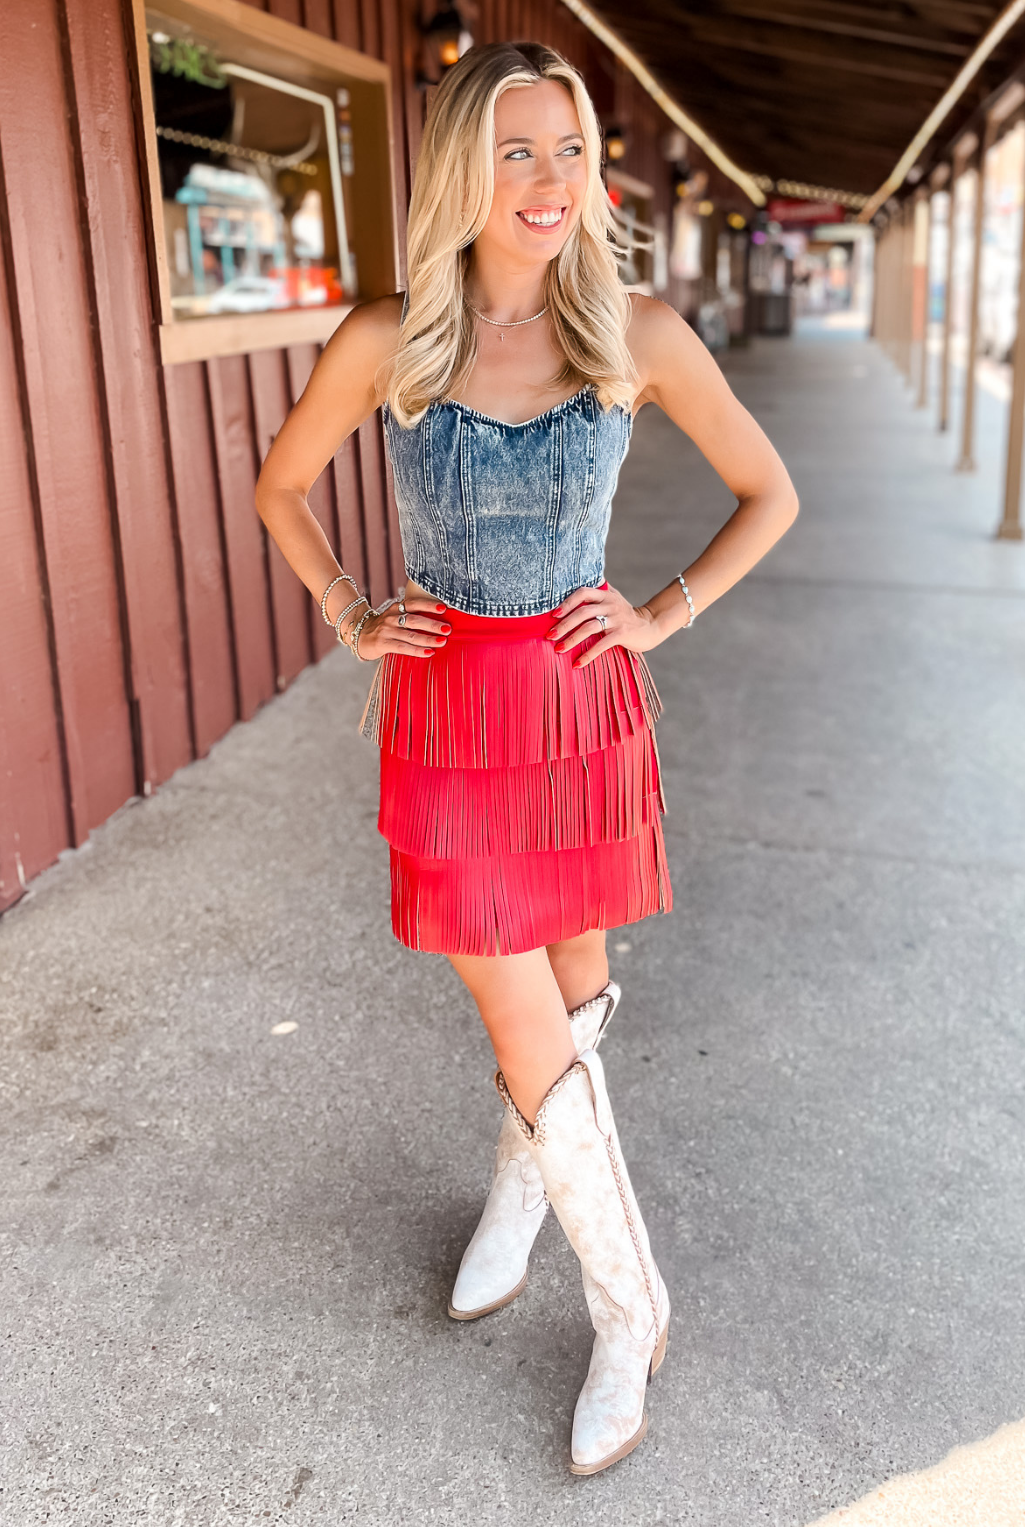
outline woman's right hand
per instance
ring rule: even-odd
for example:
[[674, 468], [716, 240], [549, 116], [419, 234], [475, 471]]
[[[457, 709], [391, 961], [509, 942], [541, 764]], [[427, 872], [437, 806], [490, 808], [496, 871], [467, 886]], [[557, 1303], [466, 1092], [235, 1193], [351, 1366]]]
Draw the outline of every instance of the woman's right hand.
[[[403, 627], [398, 624], [401, 612], [397, 601], [379, 614], [371, 614], [362, 627], [358, 640], [359, 656], [366, 661], [376, 659], [389, 652], [412, 657], [429, 657], [434, 651], [444, 647], [452, 625], [444, 618], [448, 608], [438, 601], [427, 597], [410, 597], [405, 600], [406, 623]], [[364, 611], [356, 610], [353, 620], [347, 620], [344, 628], [346, 636]]]

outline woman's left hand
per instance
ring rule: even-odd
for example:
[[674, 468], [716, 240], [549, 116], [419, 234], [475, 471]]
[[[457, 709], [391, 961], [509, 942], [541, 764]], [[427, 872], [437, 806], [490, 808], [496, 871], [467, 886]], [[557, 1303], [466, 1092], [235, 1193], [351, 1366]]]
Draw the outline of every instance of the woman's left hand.
[[600, 636], [584, 653], [574, 659], [573, 667], [586, 666], [603, 652], [617, 645], [638, 652], [649, 650], [663, 639], [653, 617], [646, 606], [634, 607], [612, 586], [605, 588], [583, 587], [570, 594], [553, 613], [555, 623], [546, 636], [560, 652], [569, 651], [588, 638]]

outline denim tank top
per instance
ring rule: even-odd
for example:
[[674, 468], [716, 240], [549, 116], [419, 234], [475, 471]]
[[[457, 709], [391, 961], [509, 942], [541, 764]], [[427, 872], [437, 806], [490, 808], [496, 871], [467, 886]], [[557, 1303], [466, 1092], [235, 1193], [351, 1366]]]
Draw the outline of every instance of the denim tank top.
[[551, 610], [576, 587], [601, 585], [612, 500], [632, 432], [632, 412], [621, 404], [604, 412], [590, 383], [568, 399], [522, 424], [509, 424], [451, 399], [433, 401], [413, 428], [401, 428], [385, 401], [381, 411], [392, 472], [406, 574], [428, 593], [469, 614], [502, 617], [535, 615]]

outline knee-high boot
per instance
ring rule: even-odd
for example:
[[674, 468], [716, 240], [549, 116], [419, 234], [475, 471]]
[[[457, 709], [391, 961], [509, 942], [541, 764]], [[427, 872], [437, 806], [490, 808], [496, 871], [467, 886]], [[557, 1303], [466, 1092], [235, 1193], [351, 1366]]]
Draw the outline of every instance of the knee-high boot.
[[[526, 1285], [528, 1257], [548, 1208], [540, 1175], [516, 1125], [506, 1110], [498, 1141], [491, 1186], [480, 1221], [463, 1255], [448, 1308], [449, 1315], [458, 1320], [476, 1319], [513, 1301]], [[619, 1001], [622, 989], [611, 979], [597, 996], [569, 1013], [573, 1039], [578, 1052], [598, 1046]]]
[[663, 1361], [671, 1304], [654, 1259], [622, 1155], [599, 1057], [590, 1049], [554, 1083], [541, 1104], [533, 1127], [519, 1113], [499, 1072], [495, 1082], [537, 1166], [547, 1196], [581, 1264], [585, 1293], [595, 1334], [588, 1374], [574, 1410], [571, 1471], [580, 1475], [598, 1472], [632, 1451], [646, 1434], [647, 1418], [644, 1406], [647, 1382]]

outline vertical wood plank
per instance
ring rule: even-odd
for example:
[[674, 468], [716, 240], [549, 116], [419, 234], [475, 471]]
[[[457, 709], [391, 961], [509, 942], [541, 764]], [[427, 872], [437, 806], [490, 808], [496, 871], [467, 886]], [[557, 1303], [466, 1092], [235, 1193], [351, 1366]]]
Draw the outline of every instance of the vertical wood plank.
[[222, 538], [217, 465], [213, 452], [208, 392], [203, 364], [197, 362], [165, 368], [163, 378], [182, 554], [184, 597], [191, 663], [191, 690], [197, 755], [204, 756], [239, 716], [238, 689]]
[[[47, 609], [45, 571], [39, 550], [34, 509], [35, 487], [28, 449], [28, 431], [20, 389], [16, 337], [12, 328], [5, 248], [0, 250], [0, 694], [4, 703], [0, 732], [0, 912], [20, 898], [27, 880], [55, 859], [69, 841], [65, 769]], [[5, 191], [0, 173], [0, 199]]]
[[[336, 555], [338, 550], [338, 533], [334, 497], [334, 475], [329, 465], [313, 485], [308, 495], [308, 503]], [[320, 353], [316, 345], [291, 346], [287, 353], [290, 404], [297, 402], [306, 386]], [[304, 613], [309, 626], [314, 656], [320, 658], [336, 644], [336, 637], [324, 621], [304, 586], [299, 583], [304, 599]]]
[[376, 605], [391, 595], [391, 560], [388, 541], [388, 513], [386, 499], [384, 466], [381, 449], [380, 416], [379, 411], [363, 422], [353, 436], [358, 438], [358, 453], [364, 509], [369, 592], [371, 603]]
[[332, 38], [333, 34], [331, 7], [330, 0], [304, 0], [303, 8], [304, 12], [303, 23], [306, 29], [326, 38]]
[[394, 488], [394, 480], [390, 460], [388, 455], [381, 416], [377, 415], [380, 432], [380, 452], [385, 472], [384, 491], [388, 525], [389, 565], [393, 592], [406, 580], [403, 549]]
[[125, 37], [119, 0], [66, 0], [65, 12], [74, 91], [75, 129], [80, 146], [107, 430], [128, 630], [132, 697], [137, 706], [144, 793], [193, 757], [189, 712], [176, 535], [169, 492], [153, 330], [144, 211], [136, 167], [135, 134]]
[[[309, 595], [272, 539], [268, 538], [268, 569], [276, 642], [276, 687], [283, 690], [311, 660], [312, 654], [308, 613]], [[257, 452], [261, 464], [291, 407], [291, 401], [285, 352], [269, 350], [250, 354], [248, 361]]]
[[333, 32], [336, 41], [360, 51], [370, 51], [364, 48], [361, 21], [361, 10], [358, 0], [332, 0]]
[[379, 0], [359, 0], [359, 8], [361, 21], [362, 51], [380, 59], [381, 55]]
[[303, 7], [302, 0], [269, 0], [264, 8], [271, 14], [282, 20], [298, 25], [303, 25]]
[[0, 137], [3, 143], [10, 248], [45, 557], [54, 612], [54, 639], [64, 720], [73, 838], [77, 843], [136, 791], [136, 764], [122, 641], [122, 611], [115, 556], [86, 264], [80, 229], [78, 182], [67, 126], [68, 111], [58, 17], [52, 0], [18, 0], [5, 11], [5, 39], [0, 54]]
[[380, 0], [378, 11], [380, 22], [380, 51], [378, 55], [391, 68], [392, 84], [391, 98], [393, 123], [392, 144], [392, 160], [396, 202], [396, 221], [399, 250], [399, 285], [406, 286], [406, 254], [405, 250], [409, 192], [409, 158], [406, 128], [406, 107], [404, 65], [398, 10], [402, 0]]
[[419, 152], [424, 119], [425, 92], [417, 87], [415, 79], [420, 40], [417, 24], [417, 11], [416, 0], [395, 0], [399, 8], [399, 31], [401, 46], [401, 73], [405, 97], [407, 172], [407, 205], [412, 186], [413, 172]]
[[361, 591], [368, 590], [369, 573], [366, 549], [358, 435], [354, 434], [348, 437], [334, 459], [332, 466], [339, 531], [338, 559], [344, 569], [352, 575]]
[[247, 720], [275, 691], [274, 639], [271, 622], [264, 529], [255, 510], [255, 447], [252, 432], [246, 358], [234, 355], [206, 362], [221, 506], [229, 599], [238, 677], [240, 717]]

